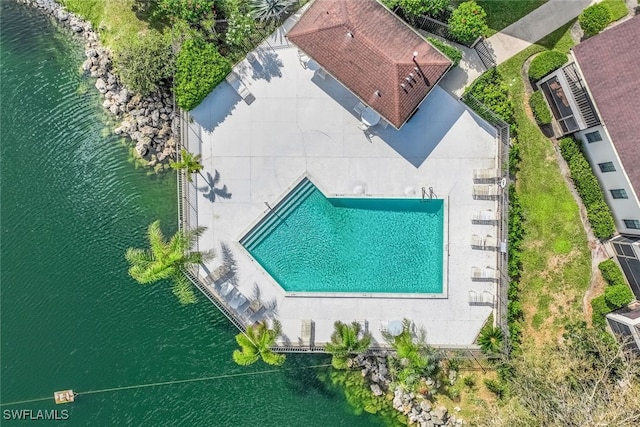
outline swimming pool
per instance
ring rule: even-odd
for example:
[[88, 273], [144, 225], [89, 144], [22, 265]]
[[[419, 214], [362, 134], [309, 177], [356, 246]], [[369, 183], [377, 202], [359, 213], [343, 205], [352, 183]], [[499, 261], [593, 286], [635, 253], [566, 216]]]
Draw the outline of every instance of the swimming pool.
[[247, 250], [286, 292], [382, 294], [443, 294], [444, 200], [349, 198], [327, 198], [306, 177], [240, 241]]

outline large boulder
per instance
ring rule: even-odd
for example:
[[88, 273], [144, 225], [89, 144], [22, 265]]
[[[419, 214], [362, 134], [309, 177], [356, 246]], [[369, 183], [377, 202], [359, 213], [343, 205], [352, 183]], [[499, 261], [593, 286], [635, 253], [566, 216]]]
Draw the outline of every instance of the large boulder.
[[95, 84], [96, 89], [101, 93], [104, 94], [107, 92], [106, 84], [104, 80], [102, 78], [98, 78]]

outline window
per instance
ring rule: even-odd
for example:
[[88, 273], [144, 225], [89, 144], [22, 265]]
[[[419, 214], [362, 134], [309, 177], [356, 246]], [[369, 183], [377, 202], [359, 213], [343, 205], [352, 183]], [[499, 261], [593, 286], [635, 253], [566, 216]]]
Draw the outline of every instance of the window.
[[613, 198], [616, 199], [627, 199], [628, 197], [626, 191], [623, 189], [612, 189], [614, 190], [610, 190], [610, 192]]
[[606, 172], [611, 172], [616, 171], [613, 162], [607, 162], [603, 163], [599, 163], [598, 165], [601, 171], [601, 172], [605, 173]]
[[602, 141], [602, 138], [599, 131], [595, 131], [595, 132], [586, 133], [585, 136], [587, 140], [588, 143], [594, 143], [592, 142]]
[[630, 229], [640, 229], [640, 220], [631, 220], [625, 219], [623, 221], [626, 227]]

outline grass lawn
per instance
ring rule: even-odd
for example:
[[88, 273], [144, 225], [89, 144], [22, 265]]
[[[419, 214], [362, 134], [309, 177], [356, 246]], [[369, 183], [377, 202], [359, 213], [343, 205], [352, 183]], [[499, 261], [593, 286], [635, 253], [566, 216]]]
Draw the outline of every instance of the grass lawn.
[[626, 16], [629, 12], [627, 8], [626, 4], [624, 0], [605, 0], [601, 2], [610, 10], [611, 16], [611, 22], [614, 22]]
[[128, 43], [149, 29], [149, 23], [138, 19], [132, 8], [134, 0], [60, 0], [60, 3], [64, 5], [68, 10], [75, 13], [91, 22], [94, 28], [98, 30], [100, 40], [104, 45], [113, 49]]
[[[488, 37], [505, 28], [518, 20], [548, 1], [549, 0], [476, 0], [476, 3], [483, 7], [487, 14], [487, 24], [489, 28], [489, 32], [486, 36]], [[465, 0], [455, 0], [456, 4], [462, 3]]]
[[569, 33], [571, 22], [498, 67], [509, 86], [515, 110], [521, 156], [520, 169], [517, 175], [517, 190], [525, 215], [525, 236], [522, 255], [523, 269], [520, 284], [522, 302], [525, 313], [525, 322], [523, 334], [523, 349], [549, 342], [557, 337], [566, 321], [582, 318], [582, 297], [588, 286], [590, 278], [590, 255], [585, 232], [581, 224], [577, 206], [561, 175], [552, 143], [540, 131], [537, 125], [526, 114], [527, 103], [521, 72], [523, 63], [533, 54], [552, 48], [567, 52], [573, 44]]

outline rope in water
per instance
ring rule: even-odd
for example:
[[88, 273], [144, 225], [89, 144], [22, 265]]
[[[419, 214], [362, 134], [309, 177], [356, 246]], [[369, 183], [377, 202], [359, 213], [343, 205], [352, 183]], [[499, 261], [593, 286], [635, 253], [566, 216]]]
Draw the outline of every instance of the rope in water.
[[[245, 372], [232, 374], [228, 374], [190, 379], [177, 380], [161, 382], [118, 387], [87, 391], [81, 392], [77, 392], [76, 395], [84, 395], [110, 392], [122, 390], [144, 388], [182, 383], [197, 382], [217, 379], [237, 377], [243, 376], [260, 375], [269, 373], [280, 372], [284, 370], [299, 370], [332, 366], [329, 364], [322, 364], [320, 365], [314, 365], [303, 367], [297, 367], [276, 369], [254, 372]], [[7, 406], [50, 400], [52, 397], [41, 398], [3, 403], [0, 403], [0, 406]]]

